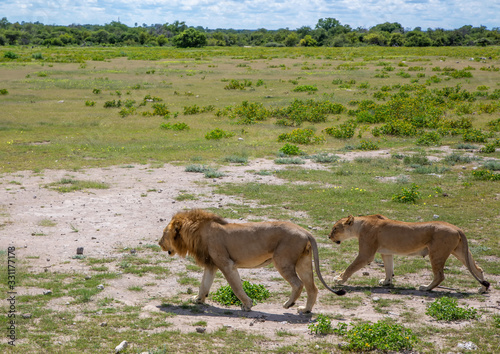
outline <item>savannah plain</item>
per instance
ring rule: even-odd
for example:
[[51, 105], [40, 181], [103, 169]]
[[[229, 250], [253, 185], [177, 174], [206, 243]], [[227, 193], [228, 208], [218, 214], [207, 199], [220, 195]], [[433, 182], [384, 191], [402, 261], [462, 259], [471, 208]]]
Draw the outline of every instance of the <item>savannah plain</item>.
[[[500, 240], [498, 228], [500, 217], [500, 51], [498, 47], [416, 48], [230, 48], [220, 49], [126, 48], [61, 48], [1, 47], [0, 52], [0, 240], [0, 351], [10, 353], [109, 353], [125, 339], [129, 344], [126, 353], [217, 352], [327, 353], [348, 351], [349, 340], [337, 333], [316, 334], [310, 329], [321, 314], [329, 318], [333, 329], [344, 323], [350, 328], [363, 323], [385, 323], [410, 329], [415, 339], [407, 352], [449, 353], [456, 352], [494, 353], [500, 351]], [[326, 238], [336, 220], [349, 215], [381, 214], [400, 221], [446, 221], [461, 227], [467, 235], [471, 252], [492, 286], [487, 294], [478, 294], [479, 285], [460, 262], [451, 256], [445, 267], [445, 281], [433, 292], [418, 291], [419, 285], [430, 283], [432, 272], [427, 258], [395, 257], [394, 287], [382, 287], [377, 284], [384, 274], [380, 255], [341, 287], [348, 291], [344, 297], [331, 294], [315, 279], [320, 292], [312, 314], [298, 314], [294, 308], [282, 309], [290, 288], [273, 267], [240, 271], [242, 279], [267, 287], [271, 297], [256, 304], [251, 313], [215, 302], [211, 294], [205, 306], [189, 302], [199, 285], [202, 269], [190, 258], [169, 257], [157, 244], [164, 228], [175, 212], [200, 206], [233, 221], [290, 220], [310, 230], [319, 242], [321, 271], [328, 284], [353, 261], [358, 251], [356, 239], [335, 246]], [[457, 300], [459, 307], [476, 309], [477, 317], [465, 320], [438, 320], [426, 313], [430, 305], [445, 296]], [[9, 336], [12, 305], [15, 313], [14, 347]], [[219, 272], [211, 291], [228, 284]], [[9, 260], [15, 260], [15, 270], [8, 269]], [[15, 291], [15, 302], [7, 301]]]

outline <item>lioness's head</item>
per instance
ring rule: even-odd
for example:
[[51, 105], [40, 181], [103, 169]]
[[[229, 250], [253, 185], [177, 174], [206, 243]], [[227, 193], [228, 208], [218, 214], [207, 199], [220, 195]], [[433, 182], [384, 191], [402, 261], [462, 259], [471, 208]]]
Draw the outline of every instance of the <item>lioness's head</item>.
[[172, 219], [172, 220], [163, 231], [163, 235], [159, 242], [159, 244], [163, 251], [167, 251], [169, 255], [173, 256], [177, 252], [174, 246], [176, 242], [180, 237], [180, 231], [182, 224], [178, 220]]
[[341, 219], [335, 223], [328, 237], [335, 243], [339, 244], [343, 241], [349, 238], [353, 237], [349, 231], [354, 222], [354, 218], [351, 214], [350, 216]]

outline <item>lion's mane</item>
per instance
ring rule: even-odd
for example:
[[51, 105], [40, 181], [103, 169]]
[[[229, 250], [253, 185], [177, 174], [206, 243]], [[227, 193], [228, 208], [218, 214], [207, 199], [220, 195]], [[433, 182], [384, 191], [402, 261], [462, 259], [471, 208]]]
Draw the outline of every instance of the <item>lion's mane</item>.
[[173, 216], [172, 221], [175, 232], [171, 240], [173, 247], [180, 256], [184, 257], [188, 254], [194, 257], [195, 261], [201, 266], [213, 266], [213, 262], [209, 254], [205, 238], [203, 236], [202, 231], [205, 226], [210, 223], [215, 223], [223, 225], [227, 224], [227, 221], [215, 214], [199, 209], [194, 209], [189, 211], [178, 212]]

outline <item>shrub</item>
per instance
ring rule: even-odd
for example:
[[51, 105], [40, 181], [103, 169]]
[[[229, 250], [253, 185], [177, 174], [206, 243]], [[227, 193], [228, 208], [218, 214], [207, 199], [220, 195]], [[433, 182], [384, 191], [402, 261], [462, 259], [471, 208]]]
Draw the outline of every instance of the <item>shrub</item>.
[[405, 188], [403, 187], [400, 193], [392, 196], [392, 200], [397, 202], [404, 203], [410, 203], [414, 204], [418, 201], [417, 200], [421, 198], [421, 194], [418, 190], [419, 186], [413, 183], [410, 188]]
[[324, 335], [329, 334], [333, 332], [333, 328], [332, 328], [330, 319], [325, 315], [319, 313], [316, 319], [316, 320], [308, 325], [308, 329], [309, 329], [311, 333]]
[[330, 163], [338, 161], [341, 158], [337, 155], [331, 155], [327, 153], [320, 153], [311, 156], [311, 160], [312, 160], [317, 163]]
[[11, 51], [8, 51], [4, 53], [4, 58], [11, 59], [17, 59], [19, 56], [15, 53]]
[[[225, 112], [228, 112], [229, 118], [232, 119], [237, 119], [237, 124], [253, 124], [259, 121], [263, 121], [269, 117], [270, 113], [261, 103], [253, 102], [243, 101], [241, 104], [230, 108], [226, 108]], [[223, 115], [224, 111], [219, 114]]]
[[302, 152], [298, 146], [288, 143], [287, 143], [281, 148], [280, 148], [279, 152], [285, 155], [293, 156], [302, 154]]
[[478, 142], [476, 143], [482, 142], [486, 142], [488, 136], [481, 131], [482, 130], [474, 129], [467, 129], [463, 134], [463, 141], [466, 142]]
[[305, 161], [302, 159], [297, 157], [295, 158], [279, 158], [274, 160], [275, 163], [278, 164], [305, 164]]
[[417, 341], [417, 337], [413, 334], [411, 330], [401, 325], [396, 324], [392, 324], [387, 320], [381, 320], [374, 324], [369, 322], [358, 324], [351, 329], [347, 331], [347, 325], [343, 323], [339, 323], [337, 328], [333, 330], [336, 334], [344, 336], [348, 343], [342, 346], [342, 349], [359, 352], [370, 351], [375, 350], [383, 352], [407, 352], [412, 350]]
[[[238, 299], [229, 285], [220, 287], [217, 291], [212, 294], [212, 299], [217, 302], [223, 305], [228, 306], [234, 305], [239, 306], [243, 305], [239, 299]], [[247, 281], [242, 281], [243, 289], [248, 296], [252, 299], [255, 305], [258, 301], [262, 301], [266, 299], [270, 296], [270, 292], [266, 289], [264, 285], [260, 284], [253, 284]]]
[[494, 143], [489, 143], [491, 144], [487, 144], [478, 151], [481, 153], [494, 153], [496, 150], [496, 144]]
[[311, 92], [318, 91], [318, 88], [314, 85], [298, 85], [300, 86], [296, 86], [293, 90], [293, 92]]
[[209, 132], [205, 135], [205, 139], [210, 140], [219, 140], [225, 138], [229, 138], [235, 135], [235, 133], [229, 132], [227, 132], [219, 128], [217, 128]]
[[483, 170], [476, 170], [472, 172], [472, 177], [477, 180], [490, 181], [500, 181], [500, 175], [499, 173], [495, 173], [489, 170], [485, 169]]
[[310, 129], [304, 129], [298, 128], [289, 133], [283, 133], [278, 136], [278, 142], [284, 141], [297, 144], [317, 144], [325, 141], [325, 139], [319, 136], [315, 136], [313, 131]]
[[104, 104], [104, 108], [117, 108], [121, 107], [122, 103], [121, 100], [116, 101], [114, 100], [112, 101], [106, 101]]
[[336, 127], [325, 128], [325, 132], [330, 135], [336, 138], [341, 139], [348, 139], [353, 137], [354, 136], [357, 125], [353, 120], [349, 120], [346, 122], [341, 124]]
[[191, 128], [185, 123], [177, 123], [173, 124], [167, 123], [163, 123], [159, 126], [163, 129], [178, 131], [190, 130], [189, 129]]
[[489, 130], [499, 132], [500, 130], [500, 118], [493, 120], [487, 123]]
[[252, 84], [252, 82], [248, 80], [245, 79], [243, 83], [242, 81], [240, 84], [240, 81], [233, 79], [232, 79], [229, 84], [227, 84], [224, 88], [224, 89], [229, 90], [245, 90], [246, 87], [250, 87]]
[[480, 318], [480, 314], [478, 314], [476, 309], [472, 308], [467, 305], [463, 308], [459, 307], [456, 299], [445, 296], [435, 300], [434, 302], [429, 305], [426, 311], [426, 314], [440, 321], [452, 321], [463, 320], [476, 319]]
[[6, 89], [0, 89], [0, 94], [3, 95], [7, 95], [8, 94], [8, 90]]
[[367, 151], [372, 150], [378, 150], [379, 148], [379, 147], [376, 143], [369, 141], [365, 140], [361, 140], [361, 142], [355, 147], [358, 149]]
[[441, 143], [441, 135], [435, 131], [429, 131], [431, 132], [426, 132], [421, 135], [420, 136], [417, 140], [417, 145], [422, 145], [427, 146], [434, 145], [439, 146]]

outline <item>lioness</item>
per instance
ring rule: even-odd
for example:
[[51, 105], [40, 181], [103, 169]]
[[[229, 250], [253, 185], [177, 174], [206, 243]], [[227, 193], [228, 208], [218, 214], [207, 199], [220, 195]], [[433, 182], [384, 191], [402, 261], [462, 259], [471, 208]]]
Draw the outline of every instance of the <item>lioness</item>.
[[372, 262], [377, 252], [381, 254], [385, 269], [386, 277], [380, 281], [380, 285], [391, 285], [393, 276], [393, 255], [419, 255], [424, 257], [428, 254], [434, 275], [433, 281], [428, 286], [420, 286], [420, 290], [429, 291], [439, 285], [444, 279], [444, 265], [451, 253], [464, 264], [474, 277], [482, 286], [479, 292], [486, 292], [491, 284], [484, 280], [482, 269], [477, 266], [469, 250], [466, 236], [460, 228], [449, 223], [437, 221], [412, 223], [393, 220], [381, 215], [374, 215], [355, 217], [351, 215], [336, 222], [329, 236], [332, 241], [338, 244], [347, 239], [358, 238], [359, 242], [359, 254], [349, 267], [341, 274], [335, 278], [336, 283], [344, 283], [352, 274], [371, 262]]
[[327, 289], [339, 295], [345, 295], [345, 290], [334, 291], [327, 286], [320, 273], [317, 245], [312, 235], [304, 229], [290, 222], [269, 222], [229, 223], [217, 215], [198, 209], [175, 214], [166, 228], [159, 243], [162, 249], [172, 255], [178, 254], [183, 258], [189, 253], [204, 270], [198, 296], [193, 298], [197, 303], [203, 303], [208, 295], [217, 270], [220, 269], [237, 297], [241, 300], [243, 310], [250, 311], [253, 305], [252, 300], [244, 291], [237, 268], [251, 268], [262, 267], [274, 262], [275, 266], [279, 272], [292, 286], [292, 292], [288, 301], [284, 303], [284, 309], [293, 306], [300, 295], [304, 285], [307, 292], [307, 302], [305, 307], [299, 307], [298, 312], [310, 312], [315, 304], [318, 290], [314, 283], [311, 256], [311, 248], [314, 255], [314, 262], [318, 276], [321, 281]]

